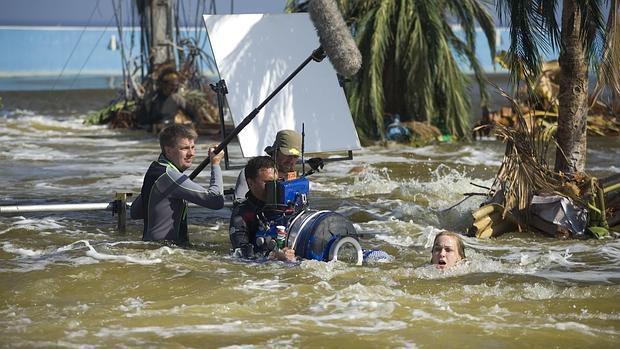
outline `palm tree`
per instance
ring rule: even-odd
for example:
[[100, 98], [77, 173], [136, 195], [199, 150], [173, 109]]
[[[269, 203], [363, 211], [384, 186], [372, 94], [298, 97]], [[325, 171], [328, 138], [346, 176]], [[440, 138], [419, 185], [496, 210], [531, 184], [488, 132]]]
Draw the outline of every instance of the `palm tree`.
[[[493, 21], [481, 0], [338, 0], [339, 5], [346, 20], [350, 25], [363, 58], [362, 70], [346, 85], [350, 106], [359, 133], [362, 138], [383, 137], [384, 114], [388, 112], [411, 116], [416, 120], [436, 125], [444, 132], [459, 137], [468, 138], [470, 133], [470, 106], [468, 90], [469, 78], [458, 66], [462, 59], [470, 64], [482, 92], [482, 101], [486, 100], [483, 72], [475, 56], [475, 34], [477, 21], [485, 34], [493, 56], [495, 52], [495, 34]], [[289, 0], [289, 7], [303, 10], [306, 1], [301, 2]], [[460, 24], [464, 36], [460, 37], [455, 31], [453, 24]]]
[[[587, 143], [586, 132], [586, 120], [588, 109], [588, 67], [595, 67], [600, 80], [612, 84], [615, 91], [619, 91], [617, 62], [620, 57], [618, 43], [614, 44], [618, 37], [617, 17], [619, 8], [617, 0], [517, 0], [496, 0], [501, 20], [510, 19], [511, 44], [508, 54], [512, 80], [516, 83], [520, 75], [530, 82], [540, 72], [541, 51], [548, 52], [559, 48], [559, 60], [561, 71], [559, 82], [559, 116], [556, 136], [557, 146], [554, 171], [568, 173], [583, 172], [585, 168]], [[561, 22], [557, 21], [561, 4]]]

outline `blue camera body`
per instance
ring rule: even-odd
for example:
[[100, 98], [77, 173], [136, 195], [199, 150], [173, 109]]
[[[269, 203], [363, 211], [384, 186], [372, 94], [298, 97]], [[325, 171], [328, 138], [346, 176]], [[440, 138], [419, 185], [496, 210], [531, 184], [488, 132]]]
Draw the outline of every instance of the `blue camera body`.
[[307, 198], [309, 191], [309, 180], [305, 177], [301, 177], [295, 179], [283, 181], [284, 180], [279, 180], [267, 183], [266, 187], [267, 193], [266, 204], [269, 205], [283, 207], [295, 207], [299, 210], [301, 204], [303, 206], [307, 205]]
[[297, 256], [303, 258], [323, 261], [338, 260], [345, 260], [361, 266], [363, 259], [362, 249], [359, 243], [356, 230], [352, 223], [343, 215], [327, 210], [319, 211], [309, 209], [308, 205], [309, 181], [305, 176], [290, 180], [279, 180], [266, 183], [265, 187], [267, 194], [261, 219], [262, 223], [256, 234], [256, 246], [265, 251], [271, 251], [276, 249], [277, 230], [276, 226], [284, 226], [286, 231], [286, 239], [283, 245], [294, 249]]
[[277, 232], [276, 226], [284, 226], [287, 231], [290, 223], [297, 214], [307, 207], [307, 198], [309, 191], [309, 181], [305, 176], [290, 180], [279, 180], [267, 183], [266, 186], [267, 195], [266, 200], [266, 207], [269, 210], [264, 210], [262, 220], [264, 224], [259, 228], [256, 234], [256, 245], [269, 251], [273, 250], [276, 246]]

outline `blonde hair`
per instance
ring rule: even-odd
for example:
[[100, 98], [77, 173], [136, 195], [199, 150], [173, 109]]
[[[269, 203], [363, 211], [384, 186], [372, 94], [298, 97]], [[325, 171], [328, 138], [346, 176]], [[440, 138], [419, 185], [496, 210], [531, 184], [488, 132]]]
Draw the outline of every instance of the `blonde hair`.
[[462, 239], [460, 235], [454, 232], [450, 231], [442, 231], [436, 235], [433, 244], [433, 249], [438, 239], [442, 236], [448, 236], [453, 238], [456, 240], [457, 248], [459, 255], [462, 259], [466, 259], [465, 252], [465, 246]]

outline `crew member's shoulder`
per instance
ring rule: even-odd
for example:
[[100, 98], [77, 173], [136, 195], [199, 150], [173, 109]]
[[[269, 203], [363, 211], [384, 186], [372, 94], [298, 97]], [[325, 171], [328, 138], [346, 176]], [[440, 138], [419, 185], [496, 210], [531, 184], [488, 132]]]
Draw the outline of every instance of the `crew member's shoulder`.
[[238, 212], [242, 210], [244, 210], [248, 208], [250, 204], [247, 199], [248, 198], [241, 198], [239, 199], [235, 199], [233, 202], [233, 206], [232, 208], [233, 212]]

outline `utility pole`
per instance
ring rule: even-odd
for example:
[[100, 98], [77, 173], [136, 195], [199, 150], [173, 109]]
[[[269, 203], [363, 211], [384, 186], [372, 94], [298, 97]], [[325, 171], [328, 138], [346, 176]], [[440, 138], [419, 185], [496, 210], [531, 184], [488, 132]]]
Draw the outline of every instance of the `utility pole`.
[[173, 8], [172, 0], [149, 0], [147, 3], [147, 9], [146, 13], [150, 15], [150, 32], [152, 33], [150, 45], [151, 49], [150, 56], [151, 71], [156, 71], [159, 66], [163, 64], [170, 63], [175, 61], [174, 50], [174, 38], [173, 31], [175, 27], [174, 23]]

